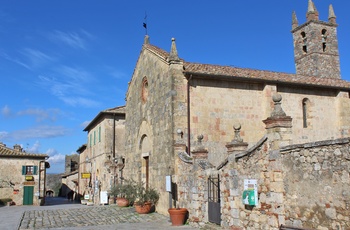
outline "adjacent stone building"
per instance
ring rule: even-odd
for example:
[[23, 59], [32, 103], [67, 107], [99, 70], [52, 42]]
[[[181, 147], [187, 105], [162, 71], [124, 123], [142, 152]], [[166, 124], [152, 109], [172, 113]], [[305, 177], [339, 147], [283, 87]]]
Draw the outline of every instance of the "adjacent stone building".
[[[158, 212], [166, 214], [169, 207], [169, 193], [166, 189], [166, 175], [172, 177], [171, 190], [172, 205], [189, 208], [189, 222], [200, 225], [209, 221], [228, 227], [240, 229], [277, 229], [282, 225], [327, 229], [350, 229], [348, 207], [350, 182], [349, 177], [350, 168], [349, 151], [350, 105], [349, 97], [350, 83], [341, 79], [334, 7], [330, 6], [328, 22], [320, 21], [317, 10], [313, 2], [309, 0], [306, 23], [299, 25], [294, 12], [292, 19], [292, 29], [296, 70], [296, 74], [285, 73], [188, 62], [178, 56], [176, 44], [173, 38], [169, 53], [151, 44], [148, 35], [146, 37], [126, 94], [125, 146], [125, 178], [139, 181], [158, 190], [161, 196], [156, 208]], [[255, 201], [253, 205], [243, 199], [243, 194]]]
[[79, 159], [79, 155], [77, 154], [74, 154], [70, 155], [66, 155], [65, 158], [65, 172], [62, 176], [62, 183], [60, 191], [60, 196], [67, 197], [67, 199], [71, 200], [71, 201], [80, 199], [79, 198], [78, 189], [78, 177]]
[[94, 202], [94, 204], [100, 204], [101, 200], [100, 198], [101, 192], [107, 192], [117, 183], [122, 179], [122, 171], [124, 163], [124, 143], [125, 121], [125, 106], [114, 107], [100, 112], [88, 125], [84, 130], [87, 132], [88, 138], [88, 142], [80, 147], [77, 151], [79, 154], [79, 194]]
[[17, 205], [37, 205], [44, 204], [45, 192], [45, 186], [46, 168], [50, 167], [49, 163], [45, 160], [49, 159], [47, 154], [34, 154], [25, 152], [20, 145], [15, 145], [13, 149], [9, 148], [4, 144], [0, 142], [0, 199], [10, 199]]

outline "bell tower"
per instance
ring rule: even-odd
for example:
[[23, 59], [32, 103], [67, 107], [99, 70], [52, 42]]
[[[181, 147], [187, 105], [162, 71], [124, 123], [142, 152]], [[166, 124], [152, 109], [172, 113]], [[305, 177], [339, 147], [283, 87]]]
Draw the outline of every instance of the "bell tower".
[[328, 22], [320, 21], [319, 18], [319, 14], [312, 0], [309, 0], [308, 4], [308, 8], [306, 16], [307, 21], [303, 24], [299, 26], [295, 12], [293, 12], [292, 19], [292, 30], [294, 45], [294, 54], [296, 70], [297, 74], [327, 78], [333, 78], [340, 79], [340, 66], [338, 46], [336, 17], [332, 5], [329, 6], [329, 11]]

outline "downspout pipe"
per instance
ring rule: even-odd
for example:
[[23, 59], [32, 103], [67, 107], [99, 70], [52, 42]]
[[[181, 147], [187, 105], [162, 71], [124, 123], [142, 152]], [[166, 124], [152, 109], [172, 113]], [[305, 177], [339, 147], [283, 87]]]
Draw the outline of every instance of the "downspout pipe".
[[[117, 114], [113, 113], [113, 145], [112, 149], [113, 153], [113, 163], [115, 160], [115, 155], [116, 151], [115, 147], [116, 137], [115, 138], [116, 132], [115, 133], [116, 123], [116, 115]], [[114, 171], [113, 180], [113, 185], [115, 188], [116, 182], [116, 170], [114, 167], [113, 173]]]
[[115, 158], [115, 139], [116, 139], [115, 135], [116, 133], [115, 134], [116, 123], [115, 118], [116, 120], [116, 115], [117, 114], [113, 113], [113, 145], [112, 149], [113, 153], [113, 161]]
[[190, 82], [192, 78], [192, 74], [191, 73], [189, 79], [188, 77], [187, 86], [187, 122], [188, 136], [187, 138], [188, 154], [191, 155], [190, 148], [191, 150], [191, 145], [190, 138], [191, 134], [190, 119], [190, 113], [191, 115], [190, 110]]

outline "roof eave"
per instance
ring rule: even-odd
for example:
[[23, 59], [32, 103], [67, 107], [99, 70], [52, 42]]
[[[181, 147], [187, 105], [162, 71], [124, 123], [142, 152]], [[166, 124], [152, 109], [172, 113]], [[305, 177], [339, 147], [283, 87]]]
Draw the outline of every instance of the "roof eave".
[[[265, 79], [253, 78], [249, 78], [240, 76], [222, 75], [218, 74], [202, 73], [186, 71], [184, 71], [184, 75], [185, 75], [187, 79], [196, 77], [199, 78], [212, 80], [216, 80], [221, 79], [219, 80], [234, 81], [243, 81], [247, 82], [264, 83], [276, 84], [291, 85], [307, 87], [314, 87], [326, 89], [333, 89], [345, 91], [350, 92], [350, 88], [337, 86], [321, 85], [316, 84], [304, 83], [288, 81], [284, 81]], [[213, 76], [215, 76], [215, 79], [213, 79]]]
[[118, 115], [126, 117], [125, 116], [125, 112], [115, 111], [117, 112], [107, 111], [101, 111], [85, 128], [83, 131], [88, 131], [96, 124], [99, 119], [104, 117], [104, 115]]

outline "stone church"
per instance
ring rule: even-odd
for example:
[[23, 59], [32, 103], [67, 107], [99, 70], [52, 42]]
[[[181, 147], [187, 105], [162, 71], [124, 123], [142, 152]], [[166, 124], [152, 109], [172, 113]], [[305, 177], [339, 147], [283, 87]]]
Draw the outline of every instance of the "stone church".
[[[350, 82], [341, 79], [336, 18], [332, 4], [329, 8], [328, 21], [321, 21], [314, 3], [309, 0], [305, 24], [299, 24], [295, 12], [292, 16], [292, 29], [296, 74], [188, 62], [179, 57], [174, 38], [169, 52], [150, 44], [150, 38], [146, 36], [126, 94], [125, 147], [125, 158], [124, 177], [137, 180], [157, 189], [161, 196], [155, 209], [165, 215], [169, 206], [184, 207], [189, 210], [189, 223], [198, 226], [208, 222], [235, 229], [277, 229], [284, 226], [325, 229], [350, 229], [350, 156], [349, 152], [350, 108]], [[171, 176], [171, 192], [166, 185], [166, 176]], [[243, 194], [248, 196], [252, 202], [245, 201]]]

